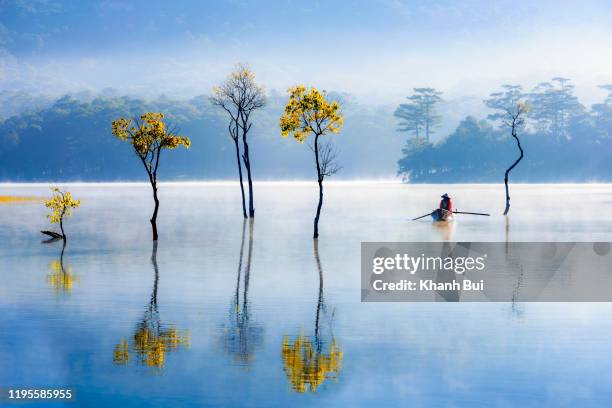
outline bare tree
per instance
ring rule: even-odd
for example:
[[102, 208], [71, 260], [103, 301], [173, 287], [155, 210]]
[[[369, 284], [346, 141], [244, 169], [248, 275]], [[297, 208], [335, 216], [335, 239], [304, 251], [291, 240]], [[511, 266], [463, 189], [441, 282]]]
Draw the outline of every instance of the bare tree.
[[492, 93], [488, 99], [484, 100], [485, 105], [496, 112], [488, 115], [489, 119], [496, 121], [500, 121], [502, 126], [509, 128], [511, 131], [511, 136], [515, 139], [520, 155], [505, 172], [504, 180], [505, 184], [506, 201], [504, 215], [508, 214], [510, 207], [510, 199], [508, 183], [509, 174], [524, 157], [524, 152], [518, 137], [518, 131], [524, 127], [525, 123], [525, 116], [528, 111], [527, 106], [524, 101], [525, 96], [520, 85], [502, 85], [503, 91]]
[[239, 176], [239, 181], [241, 193], [243, 217], [247, 218], [245, 199], [245, 194], [243, 180], [242, 168], [240, 156], [239, 135], [239, 109], [233, 101], [238, 99], [234, 96], [233, 85], [230, 80], [228, 80], [220, 86], [214, 89], [215, 94], [216, 95], [210, 98], [212, 104], [220, 107], [225, 110], [230, 117], [230, 120], [228, 126], [228, 132], [235, 146], [236, 160]]
[[510, 171], [524, 158], [524, 152], [517, 134], [518, 130], [524, 126], [525, 121], [524, 116], [527, 112], [526, 106], [522, 103], [517, 103], [516, 105], [506, 110], [506, 117], [503, 122], [505, 126], [510, 127], [512, 136], [515, 140], [518, 148], [520, 152], [519, 156], [505, 172], [504, 180], [505, 186], [506, 201], [504, 215], [508, 214], [510, 207], [510, 199], [508, 181]]
[[245, 65], [239, 64], [222, 85], [213, 89], [215, 94], [211, 99], [212, 103], [223, 108], [230, 116], [229, 132], [235, 144], [243, 203], [243, 214], [246, 218], [246, 210], [244, 200], [244, 189], [242, 179], [242, 171], [240, 165], [240, 154], [238, 142], [239, 133], [241, 135], [243, 144], [242, 160], [246, 170], [249, 190], [249, 216], [254, 218], [254, 197], [252, 181], [251, 162], [248, 140], [248, 135], [252, 125], [252, 115], [254, 111], [264, 107], [266, 103], [265, 92], [263, 88], [255, 82], [255, 74]]

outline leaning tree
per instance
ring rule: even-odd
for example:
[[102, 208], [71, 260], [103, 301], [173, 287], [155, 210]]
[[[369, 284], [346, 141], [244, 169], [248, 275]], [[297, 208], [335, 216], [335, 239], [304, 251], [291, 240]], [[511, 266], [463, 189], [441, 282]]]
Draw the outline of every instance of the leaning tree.
[[314, 141], [311, 147], [314, 153], [319, 191], [319, 198], [314, 223], [314, 239], [319, 237], [318, 226], [323, 200], [323, 184], [325, 177], [335, 174], [341, 168], [336, 164], [337, 154], [330, 141], [326, 142], [319, 139], [328, 133], [338, 133], [343, 123], [343, 116], [341, 112], [339, 103], [335, 101], [327, 101], [325, 92], [320, 91], [313, 87], [308, 90], [302, 85], [288, 89], [290, 97], [280, 121], [281, 134], [284, 138], [290, 135], [298, 142], [304, 143], [310, 135], [314, 135]]
[[72, 210], [79, 207], [81, 203], [80, 200], [75, 200], [69, 191], [62, 190], [57, 187], [51, 187], [52, 197], [44, 201], [45, 207], [49, 208], [52, 212], [47, 217], [51, 223], [59, 224], [61, 233], [59, 233], [52, 231], [41, 231], [42, 233], [52, 237], [46, 242], [51, 242], [55, 240], [62, 239], [65, 245], [67, 238], [64, 228], [64, 219], [70, 217], [72, 214]]
[[510, 129], [512, 137], [516, 142], [520, 155], [505, 172], [504, 178], [506, 199], [504, 215], [508, 214], [510, 207], [510, 199], [508, 182], [509, 180], [509, 174], [518, 164], [524, 158], [524, 152], [518, 134], [519, 130], [523, 129], [525, 122], [525, 116], [528, 111], [527, 107], [524, 101], [525, 96], [520, 85], [502, 85], [503, 91], [491, 94], [489, 99], [484, 100], [486, 106], [497, 111], [487, 117], [492, 120], [500, 120], [503, 126]]
[[152, 227], [153, 241], [158, 241], [157, 218], [159, 207], [157, 178], [161, 152], [166, 149], [175, 149], [181, 145], [186, 148], [190, 148], [190, 139], [179, 135], [176, 126], [169, 125], [164, 119], [164, 113], [148, 112], [132, 119], [120, 118], [112, 122], [112, 134], [121, 140], [129, 143], [142, 163], [147, 173], [153, 191], [154, 209], [150, 222]]

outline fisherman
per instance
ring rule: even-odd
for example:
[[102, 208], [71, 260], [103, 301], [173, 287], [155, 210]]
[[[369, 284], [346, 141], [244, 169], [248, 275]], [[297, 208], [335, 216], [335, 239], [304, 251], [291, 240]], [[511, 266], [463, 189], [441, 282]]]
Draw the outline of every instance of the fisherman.
[[440, 202], [439, 208], [442, 209], [452, 212], [453, 211], [451, 198], [446, 193], [440, 197], [443, 199]]

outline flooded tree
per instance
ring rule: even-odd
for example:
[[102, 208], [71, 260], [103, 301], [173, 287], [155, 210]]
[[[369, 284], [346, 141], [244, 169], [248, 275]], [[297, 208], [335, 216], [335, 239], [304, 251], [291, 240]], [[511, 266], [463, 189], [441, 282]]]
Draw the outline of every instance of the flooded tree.
[[236, 155], [242, 198], [243, 214], [246, 219], [245, 198], [240, 157], [239, 137], [241, 136], [243, 145], [242, 161], [246, 169], [249, 192], [249, 216], [254, 218], [254, 195], [252, 181], [251, 160], [248, 139], [248, 135], [252, 125], [252, 115], [256, 110], [264, 107], [266, 103], [264, 88], [256, 83], [254, 74], [247, 66], [239, 64], [236, 68], [221, 85], [213, 88], [214, 96], [210, 98], [213, 104], [222, 108], [230, 116], [228, 131], [235, 145]]
[[112, 132], [114, 136], [129, 143], [145, 168], [153, 191], [154, 209], [150, 222], [152, 227], [153, 241], [158, 241], [157, 218], [159, 207], [157, 178], [161, 152], [166, 149], [175, 149], [181, 145], [188, 149], [191, 143], [189, 138], [178, 135], [178, 129], [174, 126], [169, 126], [164, 119], [164, 113], [148, 112], [132, 119], [120, 118], [112, 122]]
[[504, 178], [506, 199], [504, 215], [508, 214], [510, 207], [510, 199], [508, 182], [509, 180], [509, 174], [518, 164], [524, 158], [524, 152], [518, 134], [519, 130], [523, 129], [525, 122], [525, 116], [528, 111], [524, 99], [521, 86], [515, 85], [503, 85], [503, 91], [491, 94], [489, 99], [485, 100], [486, 107], [499, 111], [488, 116], [492, 120], [500, 120], [503, 126], [510, 129], [511, 135], [515, 141], [520, 153], [518, 157], [505, 172]]
[[318, 226], [323, 200], [323, 184], [325, 177], [335, 174], [341, 168], [336, 164], [337, 153], [329, 141], [325, 143], [320, 138], [325, 135], [332, 133], [338, 133], [343, 124], [343, 116], [341, 112], [339, 103], [335, 101], [327, 101], [325, 92], [320, 91], [313, 87], [308, 90], [302, 85], [288, 89], [290, 97], [280, 121], [281, 134], [284, 138], [290, 135], [298, 142], [304, 143], [310, 135], [314, 135], [314, 141], [311, 147], [314, 153], [317, 173], [317, 179], [319, 190], [319, 198], [314, 223], [314, 229], [313, 238], [319, 238]]
[[79, 207], [81, 203], [80, 200], [74, 200], [70, 192], [62, 190], [57, 187], [51, 187], [52, 194], [51, 198], [44, 201], [45, 206], [52, 211], [47, 216], [51, 223], [55, 224], [59, 224], [61, 233], [43, 230], [42, 233], [51, 237], [48, 242], [59, 239], [63, 239], [64, 243], [68, 240], [64, 228], [64, 219], [72, 215], [72, 210]]

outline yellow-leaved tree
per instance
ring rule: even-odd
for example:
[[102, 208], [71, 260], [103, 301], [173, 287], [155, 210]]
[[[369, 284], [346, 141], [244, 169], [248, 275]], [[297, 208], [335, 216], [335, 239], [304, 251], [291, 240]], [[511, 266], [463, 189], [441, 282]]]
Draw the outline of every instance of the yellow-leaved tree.
[[157, 176], [161, 152], [163, 149], [175, 149], [181, 145], [188, 149], [191, 143], [189, 138], [178, 135], [178, 129], [174, 126], [169, 126], [164, 119], [164, 113], [148, 112], [133, 119], [120, 118], [112, 122], [112, 134], [123, 141], [130, 143], [138, 157], [139, 157], [148, 175], [153, 192], [153, 197], [155, 205], [153, 214], [150, 220], [154, 241], [158, 241], [158, 234], [156, 221], [159, 207], [157, 180]]
[[283, 137], [292, 136], [297, 142], [304, 143], [311, 135], [315, 137], [311, 147], [314, 153], [317, 172], [317, 180], [319, 188], [319, 198], [314, 223], [314, 230], [313, 237], [318, 239], [318, 226], [323, 200], [323, 182], [326, 176], [330, 176], [338, 172], [341, 168], [336, 164], [337, 154], [330, 141], [324, 142], [319, 138], [330, 133], [338, 133], [343, 124], [343, 116], [340, 109], [340, 104], [336, 101], [328, 101], [326, 93], [320, 91], [313, 87], [309, 88], [299, 85], [288, 90], [290, 97], [280, 121], [281, 133]]
[[61, 190], [57, 187], [51, 187], [52, 197], [44, 201], [45, 206], [51, 210], [51, 213], [47, 215], [47, 217], [51, 223], [59, 223], [61, 232], [61, 234], [51, 231], [40, 231], [43, 233], [52, 237], [51, 239], [55, 240], [60, 238], [66, 241], [67, 237], [65, 233], [63, 223], [65, 218], [72, 215], [72, 209], [79, 207], [81, 203], [80, 200], [74, 200], [70, 192]]

